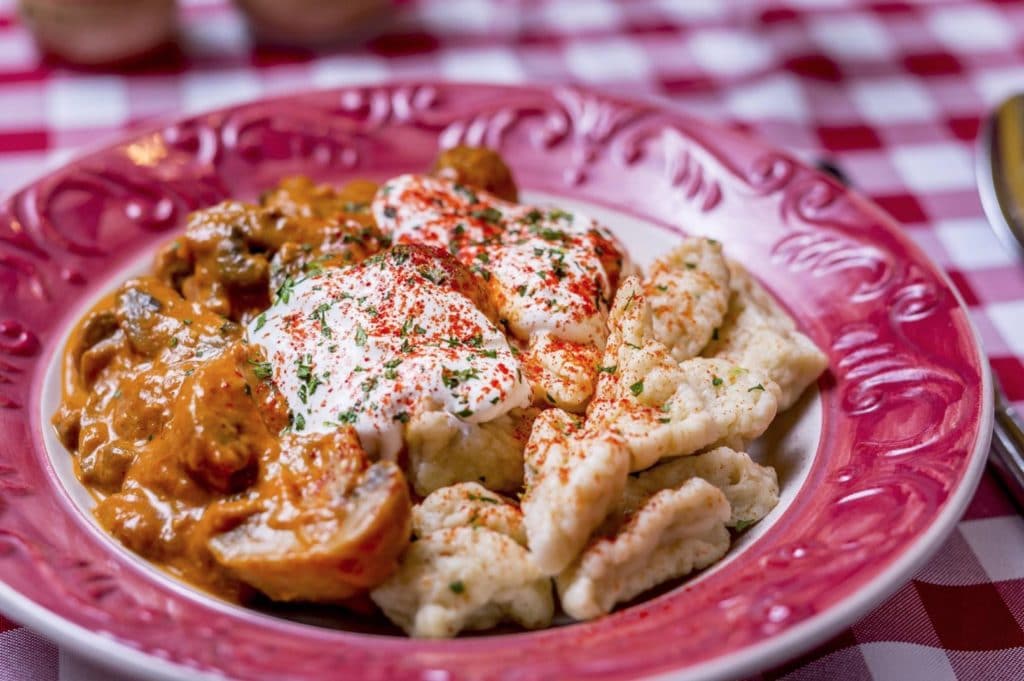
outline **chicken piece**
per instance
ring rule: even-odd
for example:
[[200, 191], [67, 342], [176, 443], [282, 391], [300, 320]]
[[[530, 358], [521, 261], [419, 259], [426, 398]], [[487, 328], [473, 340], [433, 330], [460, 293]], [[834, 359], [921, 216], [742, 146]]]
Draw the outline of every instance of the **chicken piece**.
[[171, 287], [152, 277], [141, 277], [124, 283], [116, 295], [114, 312], [118, 325], [133, 352], [147, 359], [159, 358], [169, 363], [196, 357], [198, 353], [210, 353], [228, 345], [241, 337], [241, 327], [224, 319], [200, 305], [185, 299]]
[[729, 518], [729, 505], [723, 493], [711, 484], [699, 478], [692, 478], [677, 489], [662, 490], [643, 500], [635, 507], [626, 507], [610, 521], [572, 564], [557, 577], [556, 584], [564, 611], [577, 620], [593, 619], [609, 612], [616, 603], [626, 601], [663, 582], [706, 567], [721, 558], [729, 548], [729, 534], [724, 522]]
[[226, 494], [240, 491], [255, 482], [258, 464], [270, 435], [243, 373], [247, 358], [247, 348], [240, 343], [213, 359], [199, 364], [194, 373], [186, 377], [173, 403], [171, 419], [173, 426], [160, 435], [168, 439], [190, 476], [211, 490]]
[[766, 375], [780, 386], [779, 410], [786, 410], [797, 401], [802, 393], [827, 368], [828, 358], [809, 338], [797, 330], [793, 320], [758, 282], [740, 264], [732, 262], [730, 266], [732, 291], [729, 309], [716, 338], [704, 349], [703, 356], [723, 358]]
[[214, 312], [238, 321], [267, 307], [278, 288], [286, 279], [331, 264], [352, 264], [379, 250], [383, 241], [369, 211], [369, 202], [376, 188], [373, 183], [355, 182], [339, 190], [312, 183], [307, 177], [285, 179], [278, 187], [263, 194], [260, 206], [229, 200], [190, 214], [185, 234], [166, 245], [157, 255], [154, 269], [158, 278], [182, 293], [187, 300], [201, 303]]
[[522, 513], [516, 504], [474, 482], [466, 482], [438, 489], [413, 508], [412, 523], [414, 536], [423, 537], [437, 530], [454, 527], [486, 528], [512, 538], [521, 545], [526, 546], [527, 542]]
[[507, 201], [518, 202], [518, 194], [512, 173], [500, 156], [493, 150], [482, 147], [458, 146], [442, 151], [436, 160], [432, 171], [433, 175], [452, 180], [458, 183], [480, 189]]
[[408, 422], [405, 433], [408, 457], [407, 475], [417, 494], [425, 496], [436, 490], [458, 483], [470, 481], [477, 482], [492, 490], [510, 493], [520, 489], [523, 479], [523, 451], [530, 433], [530, 427], [537, 410], [517, 408], [492, 420], [477, 424], [467, 422], [444, 410], [434, 410], [415, 413]]
[[578, 554], [595, 528], [599, 526], [622, 494], [628, 473], [629, 456], [619, 440], [610, 435], [584, 436], [580, 419], [557, 408], [541, 412], [536, 421], [526, 451], [526, 490], [522, 498], [522, 510], [530, 548], [537, 564], [544, 574], [553, 575], [561, 571]]
[[694, 237], [686, 239], [683, 243], [654, 261], [643, 284], [644, 293], [652, 310], [653, 322], [653, 337], [669, 349], [673, 358], [680, 362], [698, 355], [712, 338], [716, 329], [720, 326], [728, 308], [730, 292], [729, 283], [730, 273], [719, 242], [710, 239]]
[[747, 453], [720, 446], [710, 451], [674, 459], [661, 463], [630, 478], [626, 486], [625, 496], [627, 505], [640, 505], [635, 500], [653, 495], [661, 490], [678, 488], [689, 479], [701, 478], [721, 490], [730, 504], [731, 511], [727, 526], [742, 529], [758, 521], [770, 512], [779, 501], [779, 488], [777, 476], [774, 468], [755, 463]]
[[665, 346], [653, 338], [650, 311], [637, 279], [631, 277], [624, 282], [618, 294], [609, 319], [610, 334], [595, 395], [588, 409], [588, 428], [596, 432], [607, 430], [621, 437], [631, 458], [630, 471], [643, 470], [665, 457], [687, 455], [719, 442], [756, 438], [768, 427], [776, 413], [779, 387], [764, 375], [721, 359], [694, 358], [680, 363], [673, 359]]
[[208, 547], [217, 563], [242, 582], [246, 582], [276, 601], [339, 602], [378, 585], [393, 573], [410, 536], [411, 506], [405, 478], [394, 462], [369, 462], [351, 427], [316, 436], [289, 436], [283, 441], [279, 462], [263, 471], [256, 493], [240, 500], [229, 500], [210, 506], [202, 518]]
[[602, 351], [594, 345], [573, 343], [559, 339], [547, 331], [531, 336], [528, 350], [521, 355], [523, 370], [532, 387], [535, 405], [555, 406], [573, 413], [583, 413], [595, 389]]
[[383, 584], [371, 592], [371, 597], [389, 619], [413, 636], [434, 638], [453, 637], [461, 631], [487, 629], [503, 621], [513, 621], [531, 630], [550, 625], [554, 610], [551, 582], [536, 566], [527, 550], [510, 537], [482, 527], [450, 527], [437, 530], [413, 542], [403, 556], [399, 570]]

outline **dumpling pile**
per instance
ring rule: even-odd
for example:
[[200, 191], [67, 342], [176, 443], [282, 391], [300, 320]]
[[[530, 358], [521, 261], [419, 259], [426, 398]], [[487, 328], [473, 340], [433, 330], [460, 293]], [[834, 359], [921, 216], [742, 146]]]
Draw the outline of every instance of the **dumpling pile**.
[[[767, 429], [779, 411], [789, 408], [826, 368], [827, 358], [744, 268], [726, 259], [718, 242], [691, 237], [653, 263], [646, 276], [622, 277], [605, 318], [605, 334], [591, 334], [580, 352], [566, 352], [556, 334], [523, 334], [526, 373], [533, 385], [558, 390], [547, 402], [535, 400], [522, 457], [505, 460], [506, 473], [484, 481], [468, 475], [473, 457], [489, 458], [489, 449], [513, 450], [485, 436], [453, 447], [429, 436], [430, 427], [449, 433], [444, 425], [416, 424], [433, 451], [423, 475], [440, 482], [413, 510], [413, 541], [401, 558], [398, 571], [370, 595], [388, 617], [414, 637], [446, 637], [508, 621], [529, 629], [549, 626], [559, 602], [564, 613], [580, 621], [599, 617], [657, 585], [711, 565], [727, 552], [733, 534], [760, 520], [776, 505], [780, 493], [776, 471], [753, 460], [745, 450]], [[517, 500], [508, 495], [519, 478], [524, 482]]]

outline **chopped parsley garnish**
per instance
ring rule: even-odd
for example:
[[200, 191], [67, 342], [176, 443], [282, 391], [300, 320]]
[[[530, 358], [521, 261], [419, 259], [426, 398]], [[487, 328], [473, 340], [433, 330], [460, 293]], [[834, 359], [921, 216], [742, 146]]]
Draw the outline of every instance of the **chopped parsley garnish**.
[[393, 420], [398, 421], [402, 423], [407, 423], [409, 420], [409, 415], [406, 411], [401, 411], [394, 415]]
[[603, 373], [614, 374], [617, 370], [617, 365], [613, 365], [611, 366], [598, 366], [598, 371]]
[[712, 379], [712, 385], [717, 387], [723, 384], [723, 380], [721, 378], [717, 376], [713, 376]]
[[642, 380], [640, 380], [630, 386], [629, 388], [631, 392], [635, 396], [639, 396], [643, 392], [644, 388], [644, 384]]
[[496, 499], [482, 495], [480, 495], [469, 493], [471, 494], [467, 494], [467, 499], [474, 501], [479, 501], [483, 502], [497, 505], [501, 503], [498, 499]]
[[466, 341], [466, 345], [473, 347], [478, 348], [482, 346], [483, 340], [482, 334], [477, 334]]
[[756, 521], [750, 520], [738, 520], [735, 526], [735, 530], [740, 533], [756, 523]]
[[474, 204], [478, 202], [478, 198], [473, 191], [464, 185], [457, 183], [453, 185], [453, 191], [463, 195], [469, 204]]
[[295, 431], [301, 431], [305, 429], [306, 423], [304, 416], [300, 413], [293, 413], [293, 427]]
[[265, 313], [262, 313], [256, 318], [255, 331], [258, 331], [262, 329], [266, 322], [266, 317]]
[[748, 389], [748, 392], [757, 391], [764, 391], [765, 389], [763, 385], [759, 383], [759, 384], [756, 385]]
[[696, 263], [686, 262], [685, 264], [685, 268], [693, 270], [697, 268], [697, 264]]
[[377, 386], [378, 382], [377, 377], [371, 377], [361, 382], [361, 387], [364, 393], [368, 393], [372, 391]]
[[664, 292], [668, 291], [668, 286], [666, 285], [657, 285], [656, 287], [659, 291]]
[[470, 380], [479, 378], [479, 372], [474, 368], [458, 370], [452, 370], [445, 367], [442, 371], [442, 379], [445, 386], [450, 389], [455, 387]]
[[184, 325], [189, 326], [193, 325], [193, 320], [191, 319], [183, 319], [182, 321]]
[[277, 289], [275, 293], [275, 303], [283, 303], [287, 304], [289, 302], [295, 286], [297, 282], [290, 276], [288, 276]]
[[310, 315], [310, 319], [318, 321], [321, 327], [321, 332], [324, 337], [332, 338], [332, 332], [326, 321], [326, 312], [331, 308], [331, 303], [326, 303], [326, 302], [319, 305]]
[[481, 354], [485, 357], [492, 359], [497, 359], [497, 350], [491, 349], [487, 350], [483, 350]]
[[465, 588], [464, 584], [461, 580], [457, 580], [450, 583], [449, 588], [453, 593], [457, 594], [461, 594], [464, 592]]
[[298, 390], [298, 396], [301, 402], [306, 403], [309, 396], [313, 394], [322, 382], [320, 378], [312, 372], [311, 355], [308, 354], [301, 358], [297, 362], [298, 367], [297, 374], [298, 378], [303, 381]]
[[398, 358], [395, 358], [384, 363], [386, 370], [384, 374], [385, 378], [392, 380], [396, 379], [399, 376], [395, 368], [402, 363], [402, 359]]
[[386, 206], [383, 210], [384, 216], [391, 219], [395, 218], [397, 214], [396, 208], [392, 206]]
[[474, 411], [470, 409], [466, 408], [456, 413], [456, 417], [457, 416], [461, 418], [465, 418], [473, 415]]
[[564, 219], [571, 221], [573, 219], [573, 215], [570, 213], [560, 209], [554, 209], [548, 212], [549, 219], [557, 221], [557, 220]]
[[339, 413], [338, 418], [338, 422], [345, 424], [351, 424], [355, 423], [358, 417], [357, 413], [351, 410]]
[[428, 268], [424, 267], [418, 269], [418, 272], [422, 277], [435, 284], [442, 284], [445, 278], [445, 272], [438, 268]]
[[269, 378], [272, 374], [272, 367], [270, 362], [258, 362], [253, 360], [249, 360], [249, 364], [253, 366], [253, 372], [256, 377], [261, 380]]
[[547, 228], [540, 230], [538, 235], [543, 239], [547, 241], [564, 241], [568, 239], [567, 235], [564, 231], [555, 229]]
[[521, 296], [525, 296], [527, 291], [527, 285], [523, 284], [525, 285], [520, 285], [518, 288], [518, 294]]
[[485, 208], [487, 209], [473, 211], [469, 214], [473, 217], [484, 221], [491, 224], [496, 224], [501, 221], [502, 216], [501, 212], [492, 207]]
[[170, 348], [175, 348], [179, 343], [179, 341], [177, 337], [173, 337], [169, 340], [168, 344]]
[[367, 339], [367, 335], [365, 329], [361, 325], [357, 325], [355, 336], [355, 341], [356, 345], [361, 347], [366, 345]]

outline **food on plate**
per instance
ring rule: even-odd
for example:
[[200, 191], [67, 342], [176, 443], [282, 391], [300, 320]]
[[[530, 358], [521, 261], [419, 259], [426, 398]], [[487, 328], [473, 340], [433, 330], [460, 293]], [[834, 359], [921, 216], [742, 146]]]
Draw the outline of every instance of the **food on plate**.
[[641, 272], [606, 226], [580, 213], [521, 203], [511, 171], [493, 150], [459, 147], [442, 152], [430, 174], [403, 174], [378, 184], [358, 180], [336, 189], [301, 178], [287, 178], [252, 204], [230, 199], [190, 215], [185, 231], [159, 251], [150, 273], [127, 281], [92, 307], [73, 330], [64, 355], [63, 400], [52, 421], [61, 440], [73, 454], [78, 477], [95, 496], [98, 522], [126, 547], [191, 583], [229, 599], [328, 603], [363, 611], [371, 602], [411, 636], [445, 637], [509, 622], [529, 629], [550, 626], [557, 606], [576, 620], [597, 617], [655, 586], [711, 565], [729, 550], [731, 536], [767, 515], [780, 498], [776, 471], [750, 457], [748, 446], [826, 369], [826, 357], [761, 286], [712, 239], [687, 237]]
[[729, 516], [729, 505], [723, 493], [701, 478], [691, 478], [677, 488], [666, 488], [643, 498], [635, 505], [623, 503], [605, 523], [571, 565], [559, 574], [556, 581], [561, 605], [567, 614], [579, 620], [591, 619], [609, 612], [615, 603], [625, 601], [662, 582], [710, 565], [724, 555], [729, 545], [729, 535], [725, 522]]
[[809, 338], [797, 330], [794, 321], [740, 264], [733, 262], [729, 264], [731, 294], [728, 312], [717, 335], [703, 350], [705, 356], [726, 358], [752, 370], [759, 370], [768, 374], [780, 388], [779, 407], [784, 410], [793, 405], [803, 392], [827, 368], [827, 357]]

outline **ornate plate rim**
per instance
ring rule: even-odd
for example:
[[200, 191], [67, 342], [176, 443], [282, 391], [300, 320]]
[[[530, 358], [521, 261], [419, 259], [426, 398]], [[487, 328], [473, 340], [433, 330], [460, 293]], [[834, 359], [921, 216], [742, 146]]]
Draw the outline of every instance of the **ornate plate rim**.
[[[908, 579], [937, 549], [959, 520], [973, 495], [985, 467], [990, 441], [994, 410], [991, 372], [978, 330], [967, 313], [966, 303], [946, 272], [933, 262], [903, 231], [900, 225], [879, 207], [853, 189], [844, 189], [845, 196], [851, 199], [860, 213], [873, 215], [884, 230], [926, 263], [951, 294], [965, 317], [980, 375], [980, 415], [974, 446], [963, 467], [963, 475], [927, 528], [902, 548], [888, 566], [845, 598], [781, 632], [735, 652], [681, 669], [656, 674], [650, 678], [681, 681], [688, 679], [716, 679], [751, 673], [779, 663], [823, 641], [870, 610]], [[147, 654], [68, 620], [0, 581], [0, 604], [5, 614], [51, 639], [54, 643], [108, 668], [112, 660], [118, 664], [117, 671], [143, 674], [152, 679], [223, 678], [216, 674], [181, 665]], [[0, 206], [24, 190], [57, 175], [64, 168], [79, 161], [164, 129], [169, 124], [221, 115], [253, 105], [270, 104], [316, 94], [337, 93], [355, 89], [433, 86], [466, 89], [483, 88], [512, 92], [552, 92], [557, 86], [510, 85], [434, 79], [416, 80], [392, 80], [294, 92], [178, 116], [159, 117], [127, 130], [108, 141], [87, 146], [56, 166], [48, 166], [23, 185], [0, 196]], [[624, 104], [647, 104], [653, 108], [703, 123], [717, 133], [727, 132], [723, 126], [677, 110], [659, 97], [619, 96], [598, 89], [573, 87], [577, 90], [596, 94], [608, 100]], [[728, 130], [729, 134], [746, 138], [762, 149], [776, 151], [774, 146], [749, 134]], [[802, 161], [795, 162], [800, 169], [808, 169]]]

